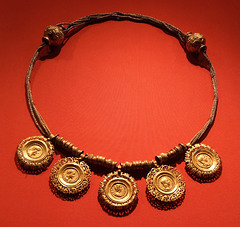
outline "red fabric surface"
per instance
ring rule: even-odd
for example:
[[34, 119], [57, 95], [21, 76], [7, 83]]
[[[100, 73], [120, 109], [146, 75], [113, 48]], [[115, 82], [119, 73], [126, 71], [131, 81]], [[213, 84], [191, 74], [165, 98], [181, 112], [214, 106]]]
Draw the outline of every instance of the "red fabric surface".
[[[1, 137], [1, 153], [0, 226], [10, 226], [127, 226], [239, 226], [239, 139], [240, 83], [238, 63], [239, 55], [239, 1], [152, 1], [71, 1], [43, 1], [1, 1], [0, 17], [1, 21], [1, 46], [0, 59], [1, 109], [0, 113]], [[145, 193], [146, 186], [144, 178], [137, 181], [139, 189], [139, 201], [137, 207], [129, 216], [116, 218], [109, 215], [103, 211], [97, 200], [98, 186], [103, 177], [92, 173], [91, 185], [88, 193], [78, 200], [72, 202], [60, 200], [50, 190], [48, 181], [51, 168], [60, 157], [56, 156], [48, 170], [39, 175], [26, 175], [18, 170], [14, 161], [16, 148], [20, 141], [27, 137], [40, 134], [34, 125], [27, 108], [25, 97], [24, 81], [29, 62], [35, 50], [40, 44], [43, 31], [47, 25], [71, 21], [90, 14], [115, 11], [144, 14], [167, 22], [186, 32], [190, 31], [203, 33], [207, 39], [208, 55], [216, 69], [219, 93], [219, 106], [215, 124], [203, 143], [212, 146], [221, 157], [223, 164], [222, 176], [216, 181], [208, 184], [200, 184], [192, 180], [185, 171], [184, 163], [176, 166], [186, 180], [186, 196], [182, 205], [173, 210], [163, 211], [153, 208], [147, 200]], [[120, 162], [151, 159], [162, 152], [166, 152], [179, 143], [187, 143], [203, 126], [209, 117], [213, 98], [213, 92], [209, 72], [190, 63], [181, 47], [176, 39], [149, 25], [129, 22], [108, 22], [86, 27], [70, 39], [56, 58], [36, 62], [32, 79], [34, 102], [53, 133], [59, 134], [87, 152], [107, 157]]]

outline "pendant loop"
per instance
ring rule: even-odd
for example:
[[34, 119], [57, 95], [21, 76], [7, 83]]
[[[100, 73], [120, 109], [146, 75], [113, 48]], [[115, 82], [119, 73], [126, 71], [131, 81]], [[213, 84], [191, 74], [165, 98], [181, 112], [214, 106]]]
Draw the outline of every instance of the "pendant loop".
[[53, 146], [45, 137], [41, 136], [32, 136], [34, 137], [29, 137], [23, 140], [22, 140], [17, 149], [17, 155], [20, 166], [26, 171], [36, 171], [40, 172], [46, 169], [51, 163], [53, 159], [53, 153], [54, 155]]
[[137, 194], [138, 196], [138, 189], [137, 184], [134, 179], [134, 178], [129, 175], [129, 174], [121, 172], [122, 171], [116, 171], [112, 173], [110, 173], [104, 177], [102, 181], [99, 186], [99, 199], [100, 203], [105, 211], [112, 215], [118, 216], [125, 215], [129, 214], [135, 207], [137, 203], [138, 199]]
[[52, 169], [50, 179], [52, 184], [60, 193], [67, 194], [78, 194], [82, 193], [89, 188], [90, 180], [91, 176], [91, 172], [89, 167], [85, 162], [81, 161], [78, 158], [68, 157], [60, 160], [56, 163]]
[[185, 155], [186, 169], [190, 176], [194, 179], [201, 182], [205, 182], [212, 181], [216, 179], [217, 179], [221, 172], [221, 160], [217, 152], [209, 146], [202, 144], [196, 144], [190, 148], [189, 149], [186, 153]]
[[150, 172], [148, 174], [146, 180], [147, 185], [147, 189], [149, 193], [152, 197], [160, 202], [175, 202], [183, 197], [183, 196], [185, 192], [185, 183], [183, 177], [178, 170], [174, 168], [171, 166], [165, 165], [163, 165], [157, 168], [152, 168]]

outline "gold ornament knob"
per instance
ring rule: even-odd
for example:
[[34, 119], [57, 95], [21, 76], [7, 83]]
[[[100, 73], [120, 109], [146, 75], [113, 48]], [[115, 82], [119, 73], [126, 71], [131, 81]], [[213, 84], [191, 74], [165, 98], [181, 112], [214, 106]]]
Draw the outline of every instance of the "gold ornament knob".
[[53, 146], [47, 139], [42, 136], [35, 136], [33, 137], [29, 137], [23, 140], [19, 145], [17, 149], [17, 155], [19, 163], [22, 168], [27, 171], [42, 171], [46, 169], [51, 163], [53, 159], [54, 150], [53, 152]]
[[52, 184], [60, 193], [69, 194], [78, 194], [82, 193], [88, 189], [90, 183], [91, 173], [89, 166], [84, 162], [79, 160], [79, 159], [71, 157], [67, 157], [69, 158], [64, 158], [60, 160], [56, 163], [52, 169], [50, 179]]
[[51, 46], [51, 45], [54, 46], [60, 46], [63, 42], [64, 38], [64, 34], [62, 30], [62, 27], [58, 26], [55, 26], [51, 25], [49, 26], [45, 29], [43, 38], [42, 39], [43, 42]]
[[99, 190], [99, 200], [103, 208], [109, 213], [113, 215], [124, 215], [132, 211], [136, 205], [137, 201], [138, 188], [136, 183], [133, 177], [126, 173], [122, 173], [121, 171], [116, 171], [116, 172], [108, 174], [108, 175], [104, 177], [102, 182], [100, 183]]
[[221, 160], [218, 154], [209, 146], [202, 144], [196, 144], [190, 148], [186, 153], [185, 156], [186, 168], [188, 172], [192, 177], [198, 181], [207, 181], [211, 179], [213, 180], [217, 178], [221, 170]]
[[185, 183], [183, 178], [184, 177], [180, 174], [181, 173], [171, 166], [165, 165], [163, 165], [158, 168], [152, 168], [151, 170], [148, 174], [146, 179], [147, 185], [147, 189], [149, 193], [152, 197], [160, 202], [175, 202], [183, 197], [183, 196], [185, 192]]
[[187, 39], [186, 48], [189, 52], [198, 53], [202, 50], [201, 49], [205, 47], [206, 49], [205, 43], [206, 45], [206, 40], [204, 36], [199, 33], [193, 33], [189, 32], [188, 34], [187, 32]]

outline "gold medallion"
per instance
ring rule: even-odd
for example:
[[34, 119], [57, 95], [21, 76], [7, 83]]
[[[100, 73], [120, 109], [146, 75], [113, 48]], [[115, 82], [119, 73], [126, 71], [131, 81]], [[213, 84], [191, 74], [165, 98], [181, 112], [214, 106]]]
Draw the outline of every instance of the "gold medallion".
[[[130, 174], [119, 172], [121, 171], [116, 171], [116, 172], [108, 174], [108, 175], [104, 177], [102, 182], [100, 183], [99, 190], [99, 199], [101, 204], [106, 211], [116, 211], [115, 215], [119, 215], [122, 211], [126, 211], [130, 212], [135, 206], [137, 201], [138, 189], [137, 184], [134, 179], [134, 178], [129, 175]], [[125, 214], [127, 213], [123, 213], [121, 214]], [[116, 212], [119, 211], [120, 213]]]
[[33, 136], [35, 137], [30, 137], [23, 140], [19, 145], [17, 149], [17, 155], [19, 163], [24, 170], [37, 171], [42, 171], [46, 169], [51, 163], [53, 159], [53, 153], [54, 155], [53, 146], [45, 137], [41, 136]]
[[197, 144], [193, 146], [186, 152], [185, 156], [186, 168], [191, 176], [197, 180], [202, 180], [213, 179], [218, 176], [221, 169], [221, 160], [218, 154], [209, 146], [202, 144]]
[[147, 183], [147, 189], [150, 195], [155, 199], [156, 199], [161, 202], [174, 202], [181, 198], [184, 195], [185, 191], [185, 184], [182, 174], [174, 168], [171, 166], [163, 165], [158, 168], [152, 168], [150, 172], [148, 173], [146, 181]]
[[60, 160], [56, 163], [52, 169], [50, 179], [53, 186], [60, 192], [66, 194], [73, 194], [82, 193], [87, 189], [88, 189], [90, 183], [91, 173], [89, 166], [84, 162], [79, 160], [79, 159], [71, 157], [67, 157]]

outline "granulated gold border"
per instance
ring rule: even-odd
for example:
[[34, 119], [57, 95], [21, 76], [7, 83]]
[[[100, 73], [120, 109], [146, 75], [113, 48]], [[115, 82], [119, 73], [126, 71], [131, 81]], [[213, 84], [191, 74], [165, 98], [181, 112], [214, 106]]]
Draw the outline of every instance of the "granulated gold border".
[[[71, 157], [67, 157], [60, 160], [54, 165], [51, 171], [50, 179], [53, 186], [60, 192], [66, 194], [74, 194], [81, 193], [86, 189], [88, 188], [90, 183], [91, 173], [89, 166], [84, 162], [79, 160], [79, 159]], [[65, 182], [62, 176], [63, 172], [66, 168], [72, 168], [79, 172], [77, 173], [80, 175], [78, 180], [76, 182], [70, 183]]]
[[[185, 191], [185, 183], [183, 177], [180, 172], [171, 166], [165, 165], [163, 165], [158, 168], [152, 168], [150, 172], [148, 174], [146, 180], [147, 185], [147, 189], [151, 196], [158, 200], [158, 201], [165, 202], [173, 202], [179, 199], [184, 195]], [[158, 178], [161, 176], [165, 176], [163, 175], [168, 175], [172, 180], [173, 186], [171, 190], [167, 191], [161, 190], [156, 180]]]
[[[51, 163], [53, 159], [53, 153], [54, 155], [53, 146], [45, 137], [41, 136], [32, 136], [34, 137], [29, 137], [23, 140], [22, 140], [17, 149], [17, 155], [20, 166], [25, 170], [40, 171], [45, 170]], [[43, 155], [42, 155], [38, 158], [31, 158], [31, 157], [27, 155], [25, 147], [26, 146], [31, 143], [36, 144], [43, 146]]]
[[[99, 196], [100, 202], [108, 207], [112, 210], [121, 210], [128, 209], [132, 206], [134, 206], [136, 199], [137, 201], [138, 190], [137, 183], [135, 182], [134, 178], [129, 175], [129, 174], [116, 171], [116, 172], [111, 173], [104, 177], [102, 181], [99, 186]], [[121, 184], [123, 184], [126, 190], [126, 196], [123, 197], [125, 198], [118, 198], [114, 197], [111, 193], [111, 187], [114, 183]]]
[[[188, 151], [186, 151], [185, 157], [186, 167], [190, 175], [196, 176], [198, 178], [203, 180], [206, 179], [210, 179], [216, 177], [221, 169], [221, 160], [218, 154], [209, 146], [202, 144], [195, 144], [195, 145], [191, 147]], [[211, 160], [211, 166], [208, 167], [210, 168], [204, 168], [200, 165], [198, 163], [196, 160], [200, 152], [203, 154], [207, 155]]]

